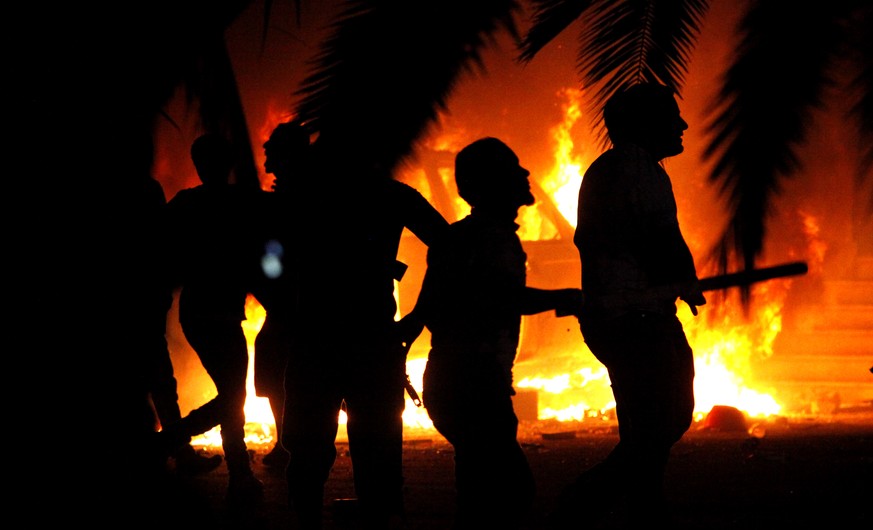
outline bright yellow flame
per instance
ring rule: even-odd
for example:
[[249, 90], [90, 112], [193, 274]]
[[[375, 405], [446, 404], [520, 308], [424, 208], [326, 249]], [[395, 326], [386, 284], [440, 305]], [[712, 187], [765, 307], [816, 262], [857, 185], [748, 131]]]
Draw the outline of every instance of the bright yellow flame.
[[[403, 420], [405, 428], [420, 429], [433, 429], [433, 425], [423, 406], [418, 408], [407, 393], [406, 398], [406, 406], [403, 415]], [[421, 395], [423, 384], [423, 374], [426, 363], [426, 358], [419, 358], [407, 360], [407, 374], [412, 385], [417, 392]]]
[[781, 308], [791, 280], [775, 280], [753, 287], [753, 306], [747, 317], [743, 312], [738, 301], [731, 299], [711, 308], [704, 306], [703, 310], [715, 312], [720, 318], [711, 317], [707, 319], [692, 316], [686, 305], [680, 303], [679, 316], [695, 354], [695, 411], [700, 415], [705, 414], [715, 405], [730, 405], [742, 410], [751, 416], [764, 416], [780, 414], [782, 407], [775, 399], [764, 391], [753, 390], [747, 378], [751, 373], [751, 360], [756, 359], [765, 359], [773, 355], [773, 343], [781, 330], [782, 324]]
[[[574, 141], [578, 136], [578, 132], [573, 131], [574, 126], [582, 116], [581, 107], [582, 94], [578, 89], [566, 88], [558, 92], [557, 96], [565, 101], [563, 105], [564, 116], [561, 122], [549, 130], [554, 143], [553, 157], [554, 161], [552, 170], [537, 180], [542, 190], [548, 195], [560, 214], [573, 228], [576, 224], [578, 191], [585, 168], [590, 164], [590, 160], [577, 154], [579, 149]], [[524, 241], [539, 241], [557, 239], [559, 229], [552, 223], [548, 222], [548, 217], [541, 213], [539, 203], [534, 206], [523, 208], [519, 214], [519, 237]]]
[[556, 143], [554, 154], [555, 165], [553, 170], [541, 183], [543, 190], [552, 197], [563, 217], [575, 227], [576, 221], [578, 192], [584, 170], [591, 162], [574, 155], [575, 144], [573, 138], [572, 129], [575, 124], [582, 116], [581, 107], [582, 93], [576, 89], [564, 88], [558, 95], [566, 99], [564, 107], [564, 118], [561, 123], [551, 129], [552, 136]]
[[[602, 365], [595, 367], [584, 367], [572, 372], [559, 374], [549, 377], [538, 376], [524, 377], [517, 381], [515, 387], [539, 390], [539, 400], [544, 403], [539, 412], [539, 419], [555, 419], [561, 421], [581, 421], [588, 417], [591, 410], [605, 411], [614, 406], [610, 389], [607, 371]], [[517, 373], [525, 371], [527, 364], [519, 364], [516, 369]], [[580, 358], [584, 355], [580, 348]]]
[[[750, 380], [752, 360], [771, 357], [773, 343], [781, 329], [781, 307], [790, 280], [775, 280], [756, 287], [754, 299], [759, 301], [747, 318], [743, 312], [739, 301], [727, 299], [719, 306], [704, 306], [703, 311], [711, 310], [719, 314], [710, 318], [692, 316], [686, 305], [680, 302], [678, 314], [695, 355], [695, 415], [699, 420], [715, 405], [735, 406], [753, 417], [779, 414], [783, 408], [765, 389], [759, 388]], [[599, 417], [614, 407], [608, 374], [586, 346], [579, 332], [576, 344], [567, 346], [565, 350], [550, 356], [533, 356], [515, 365], [515, 387], [537, 390], [539, 398], [539, 419], [573, 420], [580, 421], [592, 417]]]

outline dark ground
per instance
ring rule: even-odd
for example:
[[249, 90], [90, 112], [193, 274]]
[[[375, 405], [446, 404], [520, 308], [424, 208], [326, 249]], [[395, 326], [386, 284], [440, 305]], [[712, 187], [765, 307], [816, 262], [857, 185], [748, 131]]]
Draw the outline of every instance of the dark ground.
[[[746, 431], [711, 430], [696, 424], [673, 449], [666, 485], [672, 504], [672, 526], [677, 529], [838, 528], [873, 528], [873, 409], [815, 419], [767, 421], [764, 438], [752, 439]], [[617, 439], [613, 425], [580, 423], [568, 430], [566, 424], [538, 424], [525, 424], [520, 436], [539, 485], [538, 498], [524, 529], [539, 529], [561, 486], [606, 455]], [[286, 489], [282, 475], [261, 464], [262, 450], [252, 451], [255, 472], [267, 487], [264, 506], [244, 517], [238, 517], [223, 504], [227, 477], [224, 465], [204, 476], [174, 479], [188, 509], [198, 506], [195, 527], [217, 530], [244, 529], [268, 530], [293, 528], [286, 506]], [[448, 530], [451, 526], [453, 506], [453, 455], [451, 446], [438, 436], [432, 439], [410, 437], [405, 444], [406, 498], [409, 530]], [[328, 485], [325, 512], [328, 521], [325, 530], [354, 529], [352, 478], [347, 443], [338, 443], [339, 455]], [[621, 529], [621, 516], [615, 512], [598, 522], [591, 521], [584, 506], [580, 506], [578, 528]]]

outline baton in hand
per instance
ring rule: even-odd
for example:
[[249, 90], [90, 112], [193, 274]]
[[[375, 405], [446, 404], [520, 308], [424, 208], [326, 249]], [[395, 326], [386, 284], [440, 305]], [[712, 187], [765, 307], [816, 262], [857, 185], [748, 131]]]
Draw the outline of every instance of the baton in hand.
[[[748, 285], [773, 279], [805, 274], [809, 271], [806, 262], [790, 262], [774, 266], [706, 277], [699, 280], [700, 290], [704, 292]], [[572, 315], [572, 312], [562, 311], [556, 311], [556, 316], [560, 317]], [[655, 287], [656, 290], [674, 292], [675, 288], [671, 287]]]

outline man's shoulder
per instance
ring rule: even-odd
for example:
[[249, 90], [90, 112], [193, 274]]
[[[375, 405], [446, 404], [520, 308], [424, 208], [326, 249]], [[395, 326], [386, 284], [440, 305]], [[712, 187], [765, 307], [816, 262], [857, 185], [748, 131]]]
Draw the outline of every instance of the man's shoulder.
[[391, 178], [384, 181], [384, 190], [388, 193], [408, 199], [416, 199], [423, 196], [415, 187], [396, 179]]
[[178, 207], [196, 200], [202, 193], [202, 186], [194, 186], [196, 187], [187, 188], [179, 190], [167, 203], [170, 207]]
[[480, 218], [474, 215], [469, 215], [459, 220], [454, 222], [449, 225], [447, 238], [452, 244], [476, 247], [491, 246], [495, 241], [502, 240], [501, 236], [511, 230], [491, 222], [487, 219]]
[[632, 144], [617, 146], [603, 153], [591, 164], [585, 174], [583, 181], [583, 187], [590, 188], [596, 183], [597, 188], [605, 186], [619, 190], [626, 190], [636, 185], [642, 176], [657, 170], [658, 166], [646, 151]]
[[591, 165], [591, 167], [599, 166], [618, 165], [623, 165], [634, 166], [643, 163], [654, 163], [651, 156], [648, 152], [634, 144], [627, 143], [614, 146], [601, 154]]
[[468, 215], [458, 220], [450, 223], [449, 228], [450, 232], [455, 233], [461, 233], [475, 229], [479, 224], [473, 215]]
[[476, 228], [470, 224], [469, 216], [453, 222], [449, 223], [442, 237], [439, 241], [434, 243], [431, 247], [445, 248], [448, 246], [455, 246], [471, 238], [471, 232]]

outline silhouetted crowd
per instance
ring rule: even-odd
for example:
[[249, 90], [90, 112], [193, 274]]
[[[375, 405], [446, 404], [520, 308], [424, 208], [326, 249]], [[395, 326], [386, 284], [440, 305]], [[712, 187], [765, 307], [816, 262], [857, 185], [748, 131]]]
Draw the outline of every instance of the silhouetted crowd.
[[[223, 135], [210, 130], [193, 141], [190, 154], [201, 183], [166, 200], [159, 182], [144, 178], [140, 258], [148, 274], [129, 295], [140, 310], [131, 317], [131, 349], [138, 368], [136, 386], [150, 405], [142, 410], [143, 447], [158, 490], [164, 473], [207, 473], [226, 464], [228, 509], [245, 514], [264, 501], [264, 486], [252, 470], [244, 432], [248, 349], [242, 326], [247, 296], [255, 296], [267, 313], [255, 343], [254, 376], [256, 394], [267, 399], [276, 421], [276, 442], [262, 463], [286, 472], [289, 507], [296, 529], [322, 529], [325, 487], [335, 461], [340, 412], [345, 410], [360, 528], [377, 530], [405, 528], [402, 454], [406, 353], [426, 326], [432, 335], [421, 399], [436, 429], [454, 448], [456, 488], [455, 529], [523, 528], [537, 488], [517, 433], [519, 421], [513, 409], [513, 371], [523, 316], [551, 311], [579, 319], [581, 337], [608, 371], [616, 404], [621, 439], [608, 458], [569, 483], [546, 523], [549, 528], [578, 527], [578, 516], [625, 502], [630, 525], [664, 524], [669, 518], [662, 485], [670, 449], [690, 427], [693, 408], [693, 356], [676, 313], [676, 300], [685, 301], [695, 314], [704, 303], [691, 254], [680, 231], [670, 179], [660, 161], [683, 152], [682, 135], [687, 127], [670, 88], [641, 83], [616, 94], [605, 107], [604, 118], [612, 145], [586, 170], [580, 191], [575, 241], [582, 264], [581, 288], [542, 289], [526, 285], [527, 256], [517, 232], [519, 209], [535, 203], [527, 171], [509, 146], [495, 137], [478, 138], [456, 153], [454, 174], [458, 195], [471, 207], [468, 215], [450, 223], [416, 190], [326, 131], [313, 131], [295, 120], [278, 125], [264, 145], [265, 171], [276, 178], [269, 192], [234, 182], [234, 149]], [[180, 328], [217, 389], [215, 397], [182, 417], [167, 339], [167, 313], [178, 290]], [[404, 230], [428, 246], [425, 276], [413, 311], [398, 320], [394, 289], [407, 267], [396, 259]], [[193, 437], [220, 426], [223, 457], [198, 454], [189, 443]]]

